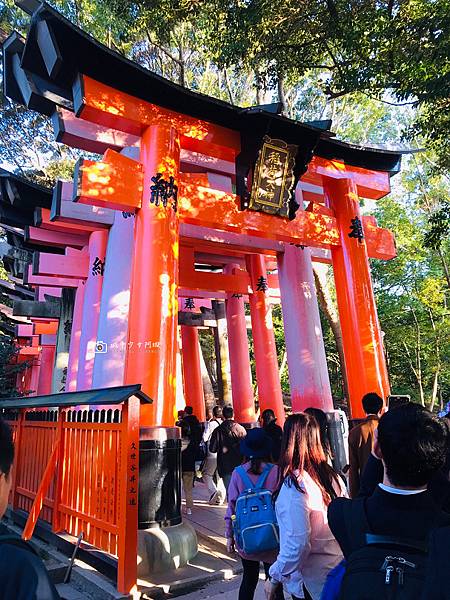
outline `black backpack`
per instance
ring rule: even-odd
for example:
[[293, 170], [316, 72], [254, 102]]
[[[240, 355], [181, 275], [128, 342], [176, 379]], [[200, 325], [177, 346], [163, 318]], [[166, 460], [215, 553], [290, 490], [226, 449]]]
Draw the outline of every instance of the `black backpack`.
[[365, 511], [365, 498], [358, 498], [350, 502], [343, 503], [344, 523], [347, 534], [352, 550], [347, 559], [345, 572], [340, 590], [339, 600], [421, 600], [426, 577], [428, 554], [427, 542], [410, 539], [371, 534]]

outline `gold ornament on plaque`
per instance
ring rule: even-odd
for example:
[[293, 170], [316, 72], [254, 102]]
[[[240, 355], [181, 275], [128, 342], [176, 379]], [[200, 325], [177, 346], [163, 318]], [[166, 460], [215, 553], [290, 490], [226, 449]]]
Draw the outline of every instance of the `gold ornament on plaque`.
[[289, 204], [292, 194], [294, 182], [294, 173], [295, 159], [298, 149], [297, 145], [290, 145], [281, 140], [272, 139], [265, 135], [263, 145], [260, 151], [255, 167], [249, 205], [249, 209], [288, 218]]

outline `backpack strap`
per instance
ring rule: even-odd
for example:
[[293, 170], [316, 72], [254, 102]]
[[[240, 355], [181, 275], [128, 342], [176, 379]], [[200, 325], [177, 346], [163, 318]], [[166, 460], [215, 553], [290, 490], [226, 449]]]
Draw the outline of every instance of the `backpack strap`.
[[259, 490], [264, 488], [264, 485], [268, 476], [274, 465], [270, 463], [267, 463], [265, 467], [255, 485], [255, 489]]
[[248, 475], [244, 467], [242, 465], [236, 468], [237, 473], [238, 472], [245, 487], [244, 489], [247, 490], [253, 490], [255, 487]]
[[378, 535], [367, 533], [365, 537], [367, 545], [385, 545], [404, 548], [413, 550], [418, 551], [424, 554], [428, 554], [428, 545], [425, 541], [415, 540], [408, 538], [400, 538], [392, 536], [382, 535]]

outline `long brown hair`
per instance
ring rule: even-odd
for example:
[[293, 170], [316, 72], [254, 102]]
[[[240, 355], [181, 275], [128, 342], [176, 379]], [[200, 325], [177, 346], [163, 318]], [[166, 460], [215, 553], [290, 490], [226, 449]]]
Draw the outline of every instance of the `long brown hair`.
[[278, 489], [285, 482], [288, 486], [292, 485], [301, 492], [305, 493], [298, 483], [296, 472], [300, 475], [305, 471], [320, 488], [325, 505], [329, 504], [337, 495], [333, 483], [339, 488], [340, 484], [338, 476], [328, 463], [321, 443], [319, 426], [315, 418], [305, 413], [295, 413], [286, 419], [284, 427], [279, 464], [279, 476]]

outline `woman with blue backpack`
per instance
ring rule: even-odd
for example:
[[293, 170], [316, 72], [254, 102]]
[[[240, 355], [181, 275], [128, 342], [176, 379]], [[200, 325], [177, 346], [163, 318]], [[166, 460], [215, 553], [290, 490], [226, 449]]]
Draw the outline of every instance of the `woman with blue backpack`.
[[280, 582], [291, 595], [293, 600], [302, 599], [319, 600], [328, 574], [342, 559], [341, 550], [329, 527], [327, 519], [327, 507], [334, 498], [346, 495], [345, 484], [329, 464], [321, 443], [319, 425], [314, 417], [304, 413], [298, 413], [288, 417], [285, 421], [279, 465], [279, 482], [276, 503], [276, 514], [280, 535], [280, 549], [276, 560], [270, 568], [269, 578], [266, 582], [266, 595], [269, 600], [275, 599]]
[[[228, 509], [225, 517], [226, 527], [227, 546], [229, 553], [238, 552], [242, 561], [243, 569], [243, 576], [239, 592], [239, 600], [252, 600], [259, 580], [260, 565], [262, 561], [267, 578], [270, 566], [275, 560], [278, 552], [279, 538], [274, 507], [273, 494], [277, 487], [278, 477], [278, 468], [271, 463], [272, 441], [262, 428], [250, 429], [240, 443], [240, 452], [245, 458], [243, 464], [234, 469], [228, 490]], [[283, 588], [280, 584], [274, 591], [274, 599], [284, 600]]]

